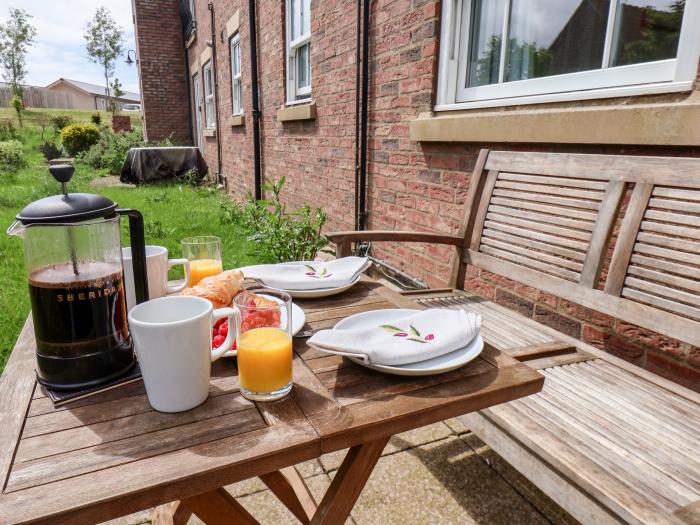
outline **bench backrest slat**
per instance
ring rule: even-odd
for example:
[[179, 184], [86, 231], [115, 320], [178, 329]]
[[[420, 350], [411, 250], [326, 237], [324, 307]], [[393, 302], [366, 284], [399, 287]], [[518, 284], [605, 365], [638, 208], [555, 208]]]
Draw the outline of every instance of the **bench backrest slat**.
[[[466, 238], [461, 261], [505, 276], [599, 311], [700, 346], [700, 159], [488, 151], [483, 150], [471, 181], [478, 181], [468, 196], [467, 213], [462, 232]], [[604, 284], [599, 281], [611, 250], [612, 256]], [[620, 210], [629, 188], [632, 192], [623, 219]], [[621, 224], [613, 250], [610, 242], [616, 224]], [[459, 272], [464, 277], [463, 264]]]

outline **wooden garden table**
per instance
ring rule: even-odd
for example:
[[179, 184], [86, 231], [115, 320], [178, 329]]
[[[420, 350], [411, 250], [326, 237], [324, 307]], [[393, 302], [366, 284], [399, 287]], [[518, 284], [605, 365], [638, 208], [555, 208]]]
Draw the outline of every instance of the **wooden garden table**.
[[[213, 365], [210, 398], [194, 410], [176, 414], [157, 413], [150, 408], [141, 381], [56, 409], [37, 386], [34, 371], [34, 338], [30, 319], [24, 328], [0, 380], [0, 523], [95, 523], [158, 505], [154, 518], [155, 523], [185, 523], [193, 511], [207, 524], [257, 522], [222, 486], [258, 476], [303, 523], [343, 523], [360, 494], [391, 435], [538, 392], [543, 386], [543, 376], [487, 344], [480, 358], [457, 370], [441, 375], [418, 378], [404, 378], [379, 374], [336, 356], [324, 355], [306, 346], [306, 339], [295, 338], [294, 387], [291, 395], [275, 403], [250, 403], [240, 395], [234, 359], [221, 359]], [[297, 302], [305, 310], [309, 329], [330, 328], [340, 319], [359, 312], [385, 308], [421, 308], [415, 303], [366, 277], [362, 282], [344, 294], [328, 298]], [[321, 502], [317, 505], [293, 465], [349, 446], [349, 451]]]

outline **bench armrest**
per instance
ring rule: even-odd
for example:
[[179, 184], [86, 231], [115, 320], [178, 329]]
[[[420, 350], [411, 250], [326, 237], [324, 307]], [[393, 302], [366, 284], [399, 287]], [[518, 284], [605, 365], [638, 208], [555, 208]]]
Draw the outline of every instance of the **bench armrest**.
[[355, 231], [333, 232], [326, 234], [327, 238], [336, 245], [336, 255], [339, 257], [346, 256], [350, 254], [351, 243], [363, 241], [385, 241], [408, 242], [416, 242], [438, 244], [457, 246], [462, 246], [464, 242], [462, 237], [454, 235], [447, 235], [427, 232], [405, 231], [375, 230], [368, 231]]

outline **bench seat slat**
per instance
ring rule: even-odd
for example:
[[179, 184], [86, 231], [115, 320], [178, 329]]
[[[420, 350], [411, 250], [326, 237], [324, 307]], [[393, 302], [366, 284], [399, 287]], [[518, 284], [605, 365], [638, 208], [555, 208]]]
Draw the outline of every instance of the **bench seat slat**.
[[666, 210], [670, 210], [700, 214], [700, 202], [691, 202], [668, 199], [653, 197], [649, 203], [650, 207]]
[[682, 254], [686, 252], [691, 252], [696, 254], [700, 254], [700, 243], [687, 240], [684, 240], [683, 243], [679, 243], [678, 239], [641, 231], [636, 238], [639, 243], [646, 243], [647, 245], [651, 245], [669, 248]]
[[537, 231], [532, 231], [508, 224], [504, 224], [494, 221], [486, 220], [484, 224], [485, 229], [498, 230], [527, 239], [531, 239], [571, 249], [580, 250], [584, 252], [587, 246], [585, 242], [567, 238], [560, 237]]
[[686, 225], [694, 227], [700, 227], [700, 216], [696, 215], [676, 213], [666, 211], [652, 210], [651, 209], [646, 211], [645, 216], [646, 219], [677, 224]]
[[654, 188], [652, 195], [656, 197], [661, 197], [699, 202], [700, 202], [700, 191], [689, 189], [682, 189], [659, 186]]
[[520, 227], [524, 229], [529, 229], [559, 236], [566, 238], [576, 239], [581, 241], [588, 242], [591, 236], [590, 232], [586, 232], [578, 230], [554, 225], [530, 220], [521, 219], [492, 212], [488, 212], [485, 219], [489, 220], [512, 225]]
[[644, 231], [651, 231], [665, 234], [670, 236], [683, 237], [691, 239], [700, 240], [700, 228], [693, 228], [655, 222], [654, 221], [644, 220], [641, 225], [641, 229]]
[[[683, 302], [696, 307], [700, 307], [700, 296], [695, 294], [689, 293], [652, 282], [634, 277], [627, 277], [625, 281], [625, 285], [631, 288], [637, 289], [667, 299]], [[697, 314], [700, 316], [700, 309]]]
[[[628, 274], [637, 277], [666, 284], [675, 287], [700, 293], [700, 281], [677, 276], [669, 273], [661, 272], [634, 265], [631, 265], [628, 270]], [[699, 296], [695, 296], [694, 300], [697, 302]]]
[[628, 444], [630, 452], [637, 454], [642, 459], [648, 461], [650, 456], [656, 461], [653, 466], [674, 477], [683, 483], [686, 488], [696, 491], [698, 480], [693, 478], [687, 467], [687, 461], [692, 459], [677, 450], [669, 450], [663, 435], [657, 432], [641, 432], [636, 426], [627, 424], [618, 414], [604, 409], [595, 401], [571, 391], [568, 383], [555, 375], [548, 375], [548, 384], [547, 395], [555, 393], [557, 401], [563, 406], [569, 406], [574, 413], [581, 415], [580, 420], [594, 430], [602, 429], [614, 435], [617, 442]]
[[[636, 243], [634, 249], [637, 252], [663, 258], [668, 260], [668, 264], [674, 264], [677, 262], [683, 262], [700, 267], [700, 256], [682, 251], [654, 246], [641, 243]], [[686, 275], [694, 273], [698, 271], [680, 264], [675, 270], [668, 270], [682, 275]]]

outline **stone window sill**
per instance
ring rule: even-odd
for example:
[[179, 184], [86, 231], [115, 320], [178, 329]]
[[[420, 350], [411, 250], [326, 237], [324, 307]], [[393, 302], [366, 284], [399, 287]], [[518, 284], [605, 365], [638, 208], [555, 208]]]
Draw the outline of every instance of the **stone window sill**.
[[700, 145], [700, 92], [694, 92], [682, 102], [604, 105], [547, 109], [524, 109], [501, 111], [471, 111], [461, 112], [423, 113], [410, 122], [410, 138], [415, 141], [426, 142], [547, 143], [660, 145], [693, 146]]
[[280, 122], [299, 121], [306, 120], [314, 120], [316, 117], [316, 105], [314, 101], [309, 103], [301, 104], [289, 106], [285, 105], [277, 110], [277, 120]]
[[205, 128], [203, 131], [204, 138], [205, 137], [210, 138], [216, 136], [216, 129], [214, 128]]
[[243, 126], [245, 122], [245, 119], [243, 114], [238, 114], [240, 115], [234, 115], [229, 118], [228, 123], [231, 127]]

